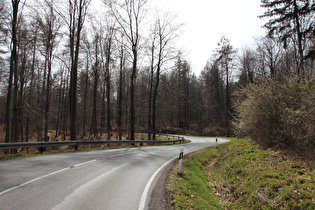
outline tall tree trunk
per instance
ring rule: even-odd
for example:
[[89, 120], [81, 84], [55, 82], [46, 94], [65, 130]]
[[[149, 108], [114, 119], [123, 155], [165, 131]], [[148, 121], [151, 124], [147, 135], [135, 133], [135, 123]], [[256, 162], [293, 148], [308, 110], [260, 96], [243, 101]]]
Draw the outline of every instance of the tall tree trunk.
[[[91, 129], [90, 134], [93, 134], [95, 138], [96, 136], [97, 138], [97, 132], [98, 134], [97, 129], [98, 125], [97, 124], [97, 95], [98, 79], [98, 75], [95, 71], [94, 79], [94, 83], [93, 96], [93, 109], [91, 125]], [[98, 68], [97, 66], [96, 68]]]
[[106, 66], [105, 65], [106, 75], [106, 89], [107, 107], [107, 139], [110, 140], [111, 136], [111, 115], [110, 117], [111, 110], [110, 89], [111, 91], [110, 78], [110, 74], [109, 67], [111, 55], [111, 38], [110, 38], [107, 51]]
[[95, 47], [95, 56], [96, 60], [93, 68], [94, 78], [93, 98], [93, 108], [91, 126], [90, 135], [93, 134], [96, 138], [98, 134], [97, 127], [98, 129], [97, 116], [97, 93], [99, 77], [99, 69], [98, 52], [98, 37], [95, 38], [97, 38], [95, 42], [96, 46]]
[[[44, 126], [44, 139], [45, 141], [47, 136], [46, 125], [46, 118], [47, 118], [45, 110], [46, 110], [46, 90], [47, 92], [46, 85], [47, 74], [48, 56], [48, 52], [49, 50], [47, 45], [46, 47], [45, 58], [44, 67], [44, 71], [42, 87], [41, 94], [41, 107], [40, 105], [41, 110], [44, 110], [44, 117], [41, 117], [40, 120], [41, 121], [39, 125], [40, 127], [41, 132], [42, 132], [43, 124]], [[40, 139], [40, 141], [43, 141], [43, 139]]]
[[133, 64], [131, 77], [130, 88], [130, 140], [135, 140], [135, 109], [134, 104], [135, 88], [135, 84], [137, 69], [137, 51], [136, 46], [133, 46]]
[[34, 76], [35, 66], [36, 54], [37, 36], [37, 31], [35, 31], [34, 43], [33, 50], [32, 60], [31, 71], [31, 78], [29, 90], [28, 104], [29, 108], [27, 112], [26, 122], [25, 135], [25, 141], [28, 142], [29, 140], [29, 131], [30, 113], [30, 108], [32, 107], [31, 103], [32, 99], [33, 87]]
[[[158, 90], [160, 78], [161, 65], [162, 57], [162, 48], [160, 47], [159, 57], [158, 60], [156, 74], [156, 80], [153, 94], [152, 109], [152, 126], [153, 136], [153, 140], [156, 140], [156, 108], [157, 110], [156, 105]], [[153, 75], [153, 72], [152, 73]]]
[[118, 97], [118, 119], [117, 123], [118, 127], [118, 134], [119, 140], [122, 140], [122, 93], [123, 77], [124, 59], [124, 52], [123, 47], [122, 45], [121, 50], [120, 64], [119, 75], [119, 85], [118, 90], [119, 88]]
[[61, 110], [63, 98], [62, 92], [63, 94], [63, 72], [61, 72], [60, 85], [60, 87], [58, 97], [58, 103], [57, 118], [55, 127], [56, 131], [55, 134], [55, 138], [58, 137], [59, 132], [59, 128], [61, 119]]
[[23, 125], [23, 107], [24, 89], [25, 80], [26, 62], [26, 50], [24, 45], [23, 53], [23, 57], [21, 61], [22, 65], [21, 64], [20, 81], [20, 87], [18, 101], [18, 108], [19, 106], [18, 118], [20, 129], [19, 133], [20, 133], [21, 142], [25, 141], [24, 140]]
[[50, 81], [51, 73], [52, 57], [52, 49], [50, 49], [49, 55], [48, 68], [47, 81], [46, 94], [46, 98], [45, 115], [45, 131], [44, 138], [46, 142], [48, 139], [48, 117], [50, 105]]
[[69, 101], [69, 97], [67, 89], [69, 88], [68, 84], [69, 80], [69, 73], [67, 73], [67, 75], [66, 79], [64, 83], [63, 91], [62, 95], [63, 97], [62, 102], [63, 100], [63, 123], [62, 127], [63, 133], [63, 140], [66, 140], [66, 136], [68, 132], [68, 117]]
[[229, 126], [230, 118], [230, 91], [229, 84], [230, 86], [229, 81], [229, 72], [228, 65], [226, 62], [226, 126]]
[[73, 64], [73, 67], [71, 68], [70, 83], [70, 90], [69, 94], [70, 104], [70, 139], [72, 140], [76, 140], [76, 120], [77, 116], [76, 115], [77, 93], [77, 65]]
[[105, 102], [106, 94], [106, 78], [103, 78], [103, 82], [101, 96], [101, 105], [100, 103], [101, 111], [101, 118], [100, 127], [101, 125], [100, 132], [100, 136], [104, 135], [103, 134], [102, 132], [106, 129], [105, 128], [106, 112]]
[[[52, 27], [50, 23], [46, 42], [45, 69], [44, 75], [43, 94], [44, 92], [43, 96], [46, 96], [44, 100], [45, 102], [45, 106], [44, 111], [45, 109], [44, 116], [44, 141], [47, 141], [48, 139], [48, 118], [50, 103], [50, 80], [51, 76], [52, 60], [52, 53], [53, 49], [52, 42]], [[45, 79], [47, 73], [46, 86], [45, 83]], [[48, 70], [46, 73], [46, 69]]]
[[[18, 120], [18, 70], [17, 66], [16, 66], [13, 73], [14, 82], [13, 93], [13, 111], [11, 129], [11, 138], [12, 136], [11, 142], [17, 142], [18, 140], [19, 133], [18, 124], [19, 123]], [[17, 153], [17, 150], [15, 149], [14, 148], [13, 153]]]
[[84, 99], [83, 110], [83, 136], [86, 136], [86, 117], [87, 103], [87, 99], [88, 87], [89, 75], [88, 77], [89, 62], [88, 55], [87, 57], [87, 64], [86, 69], [85, 82], [84, 97], [83, 101]]
[[[72, 25], [73, 29], [70, 36], [70, 39], [73, 38], [70, 41], [71, 55], [71, 61], [70, 86], [69, 96], [70, 104], [70, 138], [71, 140], [75, 140], [77, 139], [76, 135], [77, 115], [76, 116], [77, 110], [76, 112], [77, 106], [77, 83], [78, 61], [79, 57], [80, 41], [81, 32], [83, 25], [84, 19], [85, 13], [84, 15], [84, 10], [87, 9], [88, 3], [88, 1], [80, 0], [78, 5], [74, 5], [79, 7], [78, 8], [78, 19], [77, 21], [75, 20], [76, 16], [74, 13], [73, 18], [73, 23]], [[77, 149], [77, 146], [74, 148]], [[70, 26], [70, 30], [71, 32], [71, 28]], [[75, 41], [75, 45], [74, 47], [74, 43]]]
[[[36, 117], [36, 125], [37, 137], [37, 141], [41, 141], [42, 137], [42, 116], [39, 114], [37, 114]], [[40, 110], [41, 109], [42, 97], [41, 99], [42, 91], [41, 86], [38, 82], [37, 85], [37, 93], [39, 96], [35, 98], [37, 99], [36, 102], [36, 108], [37, 106]], [[37, 73], [38, 76], [42, 75], [41, 74], [41, 70], [42, 69], [38, 68]]]
[[[7, 144], [10, 140], [10, 133], [11, 131], [11, 141], [17, 141], [16, 128], [17, 125], [13, 124], [17, 122], [17, 115], [16, 110], [14, 110], [12, 122], [13, 123], [12, 127], [12, 129], [10, 124], [11, 122], [10, 116], [11, 106], [12, 80], [14, 74], [15, 80], [16, 78], [17, 70], [18, 66], [17, 45], [17, 25], [18, 11], [20, 0], [12, 0], [12, 26], [11, 24], [12, 30], [11, 35], [12, 35], [11, 39], [12, 45], [10, 61], [10, 69], [8, 85], [8, 89], [6, 107], [6, 132], [5, 141]], [[17, 108], [18, 107], [13, 107], [13, 110]], [[12, 133], [15, 133], [13, 137]], [[15, 89], [17, 88], [16, 86]]]
[[158, 65], [156, 75], [156, 81], [154, 90], [153, 94], [152, 109], [152, 131], [153, 135], [152, 139], [155, 140], [156, 140], [156, 105], [157, 97], [159, 82], [160, 78], [159, 77], [160, 72], [160, 68]]
[[[151, 51], [151, 59], [150, 76], [149, 87], [148, 104], [148, 140], [151, 140], [152, 129], [152, 99], [153, 91], [154, 73], [154, 42], [153, 40], [153, 45]], [[155, 138], [155, 134], [153, 137], [153, 141]]]
[[299, 60], [300, 58], [299, 63], [297, 71], [297, 74], [300, 75], [304, 64], [304, 60], [303, 49], [302, 41], [303, 37], [301, 31], [301, 27], [299, 19], [299, 14], [298, 9], [297, 0], [294, 0], [294, 13], [295, 19], [296, 29], [298, 40], [298, 46]]

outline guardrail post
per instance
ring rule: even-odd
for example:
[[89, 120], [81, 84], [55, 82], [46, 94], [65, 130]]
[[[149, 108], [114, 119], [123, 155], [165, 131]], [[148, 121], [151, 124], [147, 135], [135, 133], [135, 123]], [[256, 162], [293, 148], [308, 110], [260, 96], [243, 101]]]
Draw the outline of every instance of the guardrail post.
[[39, 149], [38, 149], [40, 153], [43, 153], [45, 151], [45, 147], [39, 147]]

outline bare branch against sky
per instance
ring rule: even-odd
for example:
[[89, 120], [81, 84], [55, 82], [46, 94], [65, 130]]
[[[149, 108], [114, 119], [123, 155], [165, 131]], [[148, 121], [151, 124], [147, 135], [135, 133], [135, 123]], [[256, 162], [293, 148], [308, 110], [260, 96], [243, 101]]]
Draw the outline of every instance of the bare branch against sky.
[[194, 72], [198, 74], [205, 65], [207, 60], [213, 52], [221, 36], [224, 35], [228, 38], [235, 49], [243, 47], [247, 45], [251, 45], [254, 41], [253, 37], [264, 35], [265, 31], [261, 28], [264, 24], [264, 20], [257, 18], [265, 11], [260, 6], [260, 0], [243, 0], [239, 1], [231, 0], [218, 1], [208, 0], [198, 0], [194, 1], [184, 0], [152, 0], [149, 1], [151, 5], [168, 10], [178, 15], [179, 20], [185, 23], [185, 25], [179, 44], [182, 49], [188, 52], [187, 58], [191, 63]]

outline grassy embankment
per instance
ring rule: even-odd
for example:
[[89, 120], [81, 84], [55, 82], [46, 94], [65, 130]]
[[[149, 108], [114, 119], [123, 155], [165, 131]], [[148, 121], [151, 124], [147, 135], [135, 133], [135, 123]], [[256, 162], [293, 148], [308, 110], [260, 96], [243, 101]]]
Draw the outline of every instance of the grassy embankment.
[[173, 196], [172, 201], [172, 205], [177, 209], [315, 209], [315, 170], [310, 170], [303, 162], [284, 159], [279, 153], [264, 150], [248, 139], [234, 140], [224, 145], [220, 145], [219, 149], [213, 148], [207, 149], [184, 158], [183, 165], [182, 175], [177, 175], [177, 168], [172, 172], [170, 190]]

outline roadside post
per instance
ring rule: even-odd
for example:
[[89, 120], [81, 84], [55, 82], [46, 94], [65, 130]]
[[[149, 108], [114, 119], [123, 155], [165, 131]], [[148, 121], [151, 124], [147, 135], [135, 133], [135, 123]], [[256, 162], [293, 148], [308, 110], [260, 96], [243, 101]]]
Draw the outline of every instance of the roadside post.
[[218, 148], [218, 143], [217, 145], [218, 137], [217, 136], [219, 135], [219, 131], [217, 131], [216, 142], [216, 148]]
[[179, 174], [181, 174], [182, 165], [183, 153], [184, 149], [182, 147], [180, 150], [179, 158], [178, 173]]

